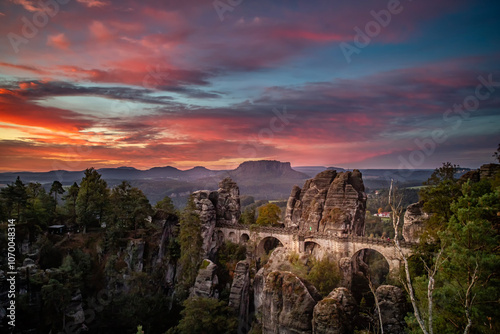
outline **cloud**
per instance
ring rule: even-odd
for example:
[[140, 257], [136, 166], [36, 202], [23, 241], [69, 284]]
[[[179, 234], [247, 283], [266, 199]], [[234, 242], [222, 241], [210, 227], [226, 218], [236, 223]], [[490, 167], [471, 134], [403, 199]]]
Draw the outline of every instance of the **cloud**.
[[65, 50], [69, 49], [70, 45], [70, 43], [67, 37], [66, 37], [64, 33], [60, 33], [55, 35], [50, 35], [48, 36], [47, 45], [52, 46], [59, 49]]
[[110, 3], [106, 1], [92, 0], [77, 0], [77, 2], [81, 3], [90, 8], [96, 7], [98, 8], [102, 7], [110, 5], [108, 4]]

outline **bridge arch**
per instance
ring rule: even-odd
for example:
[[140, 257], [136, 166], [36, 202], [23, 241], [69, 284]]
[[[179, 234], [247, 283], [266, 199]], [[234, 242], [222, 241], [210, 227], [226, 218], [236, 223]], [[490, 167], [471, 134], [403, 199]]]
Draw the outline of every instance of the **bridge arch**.
[[363, 298], [366, 298], [366, 300], [370, 305], [374, 303], [373, 297], [370, 291], [369, 281], [376, 288], [381, 285], [386, 284], [390, 274], [390, 263], [384, 254], [369, 247], [360, 249], [353, 254], [351, 258], [351, 291], [353, 291], [353, 295], [358, 302]]
[[239, 239], [240, 244], [244, 245], [247, 244], [250, 239], [249, 235], [246, 233], [242, 233], [240, 236], [240, 241]]
[[324, 251], [319, 243], [318, 243], [314, 241], [310, 240], [304, 242], [304, 252], [313, 256], [318, 259], [320, 259], [323, 255]]
[[237, 237], [235, 232], [231, 231], [228, 236], [228, 240], [233, 243], [237, 243], [238, 242]]
[[267, 254], [274, 249], [278, 247], [282, 247], [284, 244], [278, 237], [274, 236], [266, 236], [259, 241], [256, 251], [258, 257]]

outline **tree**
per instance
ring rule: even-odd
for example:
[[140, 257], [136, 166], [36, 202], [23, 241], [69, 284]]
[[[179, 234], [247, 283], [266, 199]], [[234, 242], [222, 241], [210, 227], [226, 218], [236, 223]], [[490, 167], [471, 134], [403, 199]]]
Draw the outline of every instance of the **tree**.
[[420, 198], [424, 203], [423, 208], [424, 211], [431, 214], [431, 217], [426, 224], [425, 232], [422, 239], [425, 243], [427, 239], [436, 240], [438, 236], [437, 232], [443, 228], [452, 216], [450, 204], [460, 194], [460, 188], [455, 177], [459, 167], [448, 162], [443, 164], [442, 167], [436, 169], [428, 180], [423, 184], [427, 186], [422, 188], [419, 194]]
[[77, 223], [83, 227], [83, 232], [85, 233], [88, 226], [98, 223], [100, 226], [106, 213], [106, 209], [109, 202], [109, 190], [105, 181], [101, 179], [101, 175], [93, 168], [89, 168], [84, 172], [84, 176], [81, 183], [76, 203]]
[[500, 164], [500, 144], [499, 144], [496, 153], [495, 151], [493, 155], [492, 155]]
[[444, 254], [448, 260], [443, 264], [439, 279], [447, 283], [440, 286], [437, 291], [439, 297], [442, 316], [439, 331], [444, 332], [461, 330], [465, 334], [474, 330], [481, 333], [498, 332], [500, 323], [499, 321], [500, 313], [498, 309], [500, 297], [500, 253], [499, 249], [500, 239], [497, 216], [500, 211], [500, 188], [492, 189], [489, 181], [484, 181], [474, 184], [469, 181], [461, 186], [461, 195], [450, 207], [453, 214], [446, 228], [439, 233], [444, 246]]
[[441, 259], [441, 250], [437, 255], [436, 260], [432, 269], [429, 268], [428, 273], [428, 309], [428, 319], [427, 323], [423, 320], [421, 307], [418, 302], [412, 280], [412, 276], [407, 255], [403, 251], [400, 244], [399, 236], [399, 232], [401, 225], [401, 217], [404, 209], [402, 205], [403, 197], [402, 193], [397, 190], [392, 180], [391, 181], [388, 200], [390, 206], [394, 232], [395, 233], [394, 242], [395, 247], [403, 262], [405, 275], [401, 280], [401, 282], [409, 296], [413, 309], [415, 318], [420, 328], [424, 334], [433, 334], [433, 296], [435, 279], [434, 278]]
[[49, 194], [55, 197], [53, 197], [55, 205], [54, 208], [54, 212], [56, 212], [58, 201], [58, 195], [62, 195], [65, 191], [62, 186], [61, 182], [60, 182], [56, 180], [52, 184]]
[[318, 290], [319, 293], [323, 296], [327, 296], [333, 289], [337, 287], [340, 281], [341, 277], [340, 271], [336, 261], [331, 260], [328, 256], [324, 256], [321, 260], [312, 259], [313, 264], [311, 269], [307, 275], [306, 279], [312, 283]]
[[244, 211], [241, 216], [241, 222], [244, 224], [248, 225], [252, 225], [256, 223], [255, 214], [255, 210], [253, 206], [249, 207], [247, 207]]
[[122, 228], [135, 230], [139, 227], [144, 227], [146, 221], [152, 212], [151, 206], [147, 198], [140, 189], [131, 186], [128, 181], [123, 181], [122, 183], [113, 189], [110, 197], [111, 211], [111, 215], [113, 222]]
[[206, 334], [235, 333], [238, 325], [238, 321], [231, 308], [228, 307], [225, 302], [210, 298], [193, 297], [188, 299], [183, 303], [185, 309], [181, 312], [182, 318], [177, 327], [172, 332], [183, 334], [195, 334], [202, 333]]
[[259, 214], [256, 223], [258, 224], [256, 225], [266, 226], [270, 226], [274, 225], [278, 223], [281, 217], [281, 210], [277, 205], [272, 203], [269, 203], [262, 206], [258, 208]]
[[44, 228], [52, 222], [54, 217], [54, 213], [53, 209], [54, 203], [53, 199], [46, 192], [42, 185], [38, 182], [34, 183], [30, 182], [26, 187], [26, 191], [28, 196], [25, 216], [30, 229], [32, 239], [34, 235], [34, 228], [38, 227], [40, 229]]
[[165, 196], [162, 200], [158, 201], [155, 206], [155, 209], [164, 211], [167, 213], [173, 214], [177, 214], [177, 211], [170, 197], [169, 196]]
[[179, 240], [181, 251], [181, 255], [179, 261], [181, 270], [180, 277], [180, 288], [185, 292], [194, 284], [200, 264], [201, 260], [203, 240], [201, 234], [201, 221], [197, 212], [192, 196], [191, 196], [188, 201], [187, 205], [181, 214], [180, 225]]
[[77, 183], [75, 181], [74, 183], [68, 190], [68, 194], [64, 197], [66, 209], [71, 220], [72, 224], [76, 224], [76, 204], [78, 196], [79, 191], [79, 187]]
[[22, 218], [21, 215], [25, 209], [27, 204], [28, 196], [26, 187], [18, 176], [15, 182], [9, 185], [1, 190], [1, 195], [5, 202], [7, 209], [8, 215], [11, 216], [14, 211], [17, 215], [16, 216], [18, 222], [20, 222]]
[[56, 326], [53, 324], [52, 328], [57, 330], [57, 327], [61, 328], [65, 328], [65, 321], [66, 309], [69, 304], [71, 300], [71, 293], [67, 286], [55, 279], [50, 279], [48, 283], [41, 287], [41, 293], [45, 308], [48, 313], [48, 317], [51, 318], [53, 323], [58, 322], [57, 315], [62, 315], [62, 326]]

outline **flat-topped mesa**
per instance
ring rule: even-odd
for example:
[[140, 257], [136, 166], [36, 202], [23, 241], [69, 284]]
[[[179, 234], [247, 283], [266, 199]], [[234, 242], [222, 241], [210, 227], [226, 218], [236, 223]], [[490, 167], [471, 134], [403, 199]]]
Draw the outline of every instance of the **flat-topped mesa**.
[[347, 234], [364, 235], [364, 219], [366, 208], [366, 196], [361, 172], [357, 170], [350, 172], [337, 172], [333, 170], [327, 170], [320, 173], [313, 178], [306, 181], [302, 189], [296, 186], [292, 190], [287, 206], [284, 226], [301, 230], [317, 232], [329, 232], [340, 234]]

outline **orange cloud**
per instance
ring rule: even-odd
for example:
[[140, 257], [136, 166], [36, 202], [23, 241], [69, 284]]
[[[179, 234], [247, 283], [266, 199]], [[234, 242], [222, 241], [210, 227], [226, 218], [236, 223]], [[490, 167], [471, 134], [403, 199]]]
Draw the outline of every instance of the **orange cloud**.
[[48, 36], [47, 45], [52, 46], [59, 49], [66, 50], [69, 48], [70, 44], [69, 40], [67, 38], [64, 33], [59, 33], [61, 34], [51, 35]]

